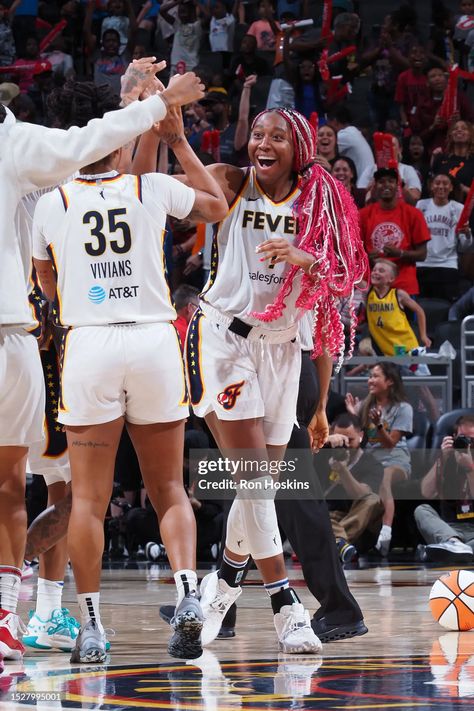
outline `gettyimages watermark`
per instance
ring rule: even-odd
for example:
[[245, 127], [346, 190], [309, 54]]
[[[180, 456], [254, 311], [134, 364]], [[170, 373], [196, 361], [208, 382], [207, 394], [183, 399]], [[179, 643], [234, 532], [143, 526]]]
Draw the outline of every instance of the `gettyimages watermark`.
[[383, 476], [383, 471], [393, 457], [396, 466], [403, 467], [407, 477], [393, 488], [394, 500], [426, 503], [439, 497], [425, 498], [421, 492], [421, 481], [438, 462], [442, 462], [442, 499], [452, 501], [472, 499], [473, 504], [468, 513], [474, 518], [474, 490], [471, 496], [470, 481], [474, 489], [474, 464], [470, 452], [452, 453], [449, 457], [439, 449], [412, 449], [396, 447], [392, 450], [356, 449], [336, 447], [323, 449], [313, 455], [309, 449], [288, 449], [283, 460], [268, 458], [266, 451], [249, 449], [229, 450], [224, 452], [214, 449], [191, 449], [189, 456], [189, 485], [196, 499], [232, 499], [237, 495], [241, 498], [270, 498], [326, 500], [331, 509], [338, 508], [336, 503], [344, 503], [344, 509], [353, 499], [353, 479], [368, 486], [373, 493], [378, 494]]
[[190, 483], [196, 497], [230, 499], [237, 494], [242, 498], [274, 498], [278, 492], [284, 492], [291, 496], [313, 498], [311, 479], [309, 475], [312, 469], [311, 463], [312, 457], [308, 450], [289, 450], [283, 460], [268, 458], [265, 451], [240, 449], [222, 453], [217, 450], [190, 450]]

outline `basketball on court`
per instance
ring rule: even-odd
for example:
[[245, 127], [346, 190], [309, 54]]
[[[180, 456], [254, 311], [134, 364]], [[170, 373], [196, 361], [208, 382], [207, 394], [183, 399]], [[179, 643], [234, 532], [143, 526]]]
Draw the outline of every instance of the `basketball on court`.
[[447, 629], [461, 631], [474, 629], [474, 572], [463, 570], [456, 570], [442, 575], [433, 585], [429, 597], [429, 606], [434, 619]]

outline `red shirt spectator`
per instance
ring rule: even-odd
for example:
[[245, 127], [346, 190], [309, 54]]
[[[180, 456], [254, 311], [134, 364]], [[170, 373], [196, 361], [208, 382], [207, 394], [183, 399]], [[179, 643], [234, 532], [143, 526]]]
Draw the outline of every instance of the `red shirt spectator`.
[[416, 262], [426, 259], [426, 244], [430, 239], [430, 234], [423, 214], [416, 208], [397, 198], [398, 178], [397, 170], [389, 169], [380, 169], [375, 173], [376, 189], [378, 196], [378, 201], [367, 206], [360, 211], [360, 223], [362, 236], [367, 252], [372, 259], [382, 256], [395, 262], [400, 272], [394, 284], [396, 288], [405, 290], [410, 296], [420, 293], [416, 273]]
[[395, 100], [400, 106], [400, 112], [402, 124], [405, 128], [409, 124], [411, 115], [416, 112], [416, 108], [421, 100], [429, 94], [427, 78], [423, 72], [426, 61], [426, 54], [424, 48], [416, 44], [411, 50], [409, 56], [410, 68], [399, 75], [397, 81], [395, 95]]
[[177, 313], [177, 319], [173, 322], [180, 339], [181, 350], [183, 352], [189, 323], [196, 309], [199, 305], [199, 290], [188, 284], [181, 284], [173, 294], [173, 299]]

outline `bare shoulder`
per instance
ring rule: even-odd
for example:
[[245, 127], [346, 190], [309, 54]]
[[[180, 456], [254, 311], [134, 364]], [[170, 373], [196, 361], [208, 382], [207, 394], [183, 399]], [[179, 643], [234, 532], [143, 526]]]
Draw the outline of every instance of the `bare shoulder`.
[[231, 204], [240, 188], [246, 172], [246, 169], [241, 168], [227, 164], [221, 163], [213, 164], [207, 167], [207, 169], [219, 184], [222, 189], [229, 204]]

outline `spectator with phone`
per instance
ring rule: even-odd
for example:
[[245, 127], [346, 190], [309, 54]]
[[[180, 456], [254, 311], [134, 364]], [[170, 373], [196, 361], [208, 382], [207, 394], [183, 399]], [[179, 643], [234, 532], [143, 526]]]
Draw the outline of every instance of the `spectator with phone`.
[[327, 444], [316, 459], [317, 470], [321, 479], [330, 514], [331, 522], [341, 562], [345, 563], [353, 561], [357, 556], [362, 537], [369, 533], [374, 543], [381, 527], [384, 508], [378, 493], [383, 477], [383, 467], [372, 455], [361, 448], [364, 433], [359, 417], [346, 413], [339, 415], [333, 423]]
[[427, 501], [439, 500], [439, 512], [429, 503], [420, 504], [415, 510], [414, 514], [417, 527], [426, 543], [423, 557], [430, 561], [454, 563], [471, 562], [474, 557], [474, 464], [473, 460], [474, 442], [474, 411], [473, 414], [461, 416], [455, 423], [453, 434], [442, 439], [440, 456], [421, 481], [421, 493]]

